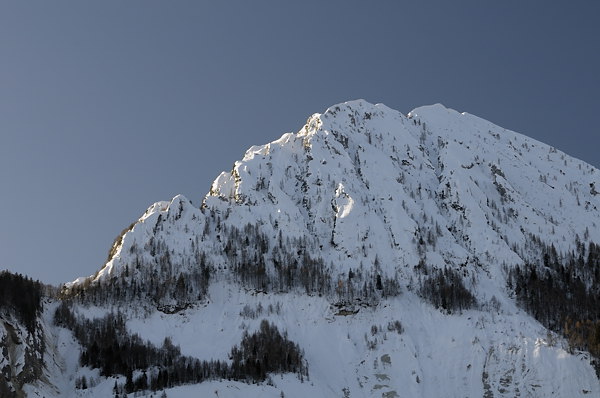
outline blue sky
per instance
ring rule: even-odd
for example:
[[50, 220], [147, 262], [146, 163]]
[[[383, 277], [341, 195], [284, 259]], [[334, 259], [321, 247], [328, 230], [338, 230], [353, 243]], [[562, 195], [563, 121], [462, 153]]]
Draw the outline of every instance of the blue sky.
[[220, 171], [229, 169], [250, 145], [267, 143], [290, 131], [297, 131], [309, 115], [343, 101], [359, 98], [386, 104], [405, 113], [418, 106], [440, 102], [451, 108], [472, 113], [552, 145], [595, 166], [600, 166], [600, 134], [596, 116], [600, 107], [600, 26], [597, 22], [600, 6], [588, 1], [512, 1], [494, 2], [472, 1], [301, 1], [232, 1], [214, 2], [114, 1], [92, 2], [64, 1], [0, 2], [0, 199], [3, 211], [0, 227], [0, 268], [20, 272], [49, 283], [58, 283], [93, 273], [102, 265], [114, 237], [156, 200], [168, 200], [180, 192], [198, 204]]

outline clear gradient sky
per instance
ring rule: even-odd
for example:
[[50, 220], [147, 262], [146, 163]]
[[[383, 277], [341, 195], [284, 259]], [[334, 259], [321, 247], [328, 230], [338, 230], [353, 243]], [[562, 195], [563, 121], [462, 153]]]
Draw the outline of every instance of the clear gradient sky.
[[0, 267], [55, 284], [93, 273], [103, 264], [114, 237], [156, 200], [168, 200], [180, 192], [198, 205], [219, 172], [230, 168], [250, 146], [276, 140], [282, 133], [299, 130], [308, 116], [337, 103], [359, 98], [382, 103], [405, 113], [418, 106], [440, 102], [456, 110], [468, 112], [550, 144], [593, 165], [600, 166], [600, 2], [588, 1], [214, 1], [15, 1], [0, 2]]

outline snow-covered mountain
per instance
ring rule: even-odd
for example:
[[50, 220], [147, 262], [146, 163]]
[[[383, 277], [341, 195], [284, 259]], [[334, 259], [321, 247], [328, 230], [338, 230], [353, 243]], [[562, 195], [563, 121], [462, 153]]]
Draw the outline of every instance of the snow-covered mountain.
[[[432, 397], [599, 396], [600, 386], [588, 352], [597, 355], [594, 327], [600, 328], [591, 305], [598, 296], [599, 263], [594, 242], [600, 242], [600, 171], [547, 145], [468, 114], [435, 105], [415, 109], [406, 116], [383, 105], [358, 100], [339, 104], [311, 117], [298, 133], [287, 133], [271, 143], [250, 148], [231, 171], [219, 174], [199, 208], [180, 195], [169, 202], [156, 202], [115, 240], [106, 263], [96, 275], [65, 284], [61, 298], [70, 305], [48, 304], [44, 316], [47, 339], [53, 343], [52, 364], [46, 370], [47, 381], [26, 387], [50, 396], [106, 396], [126, 381], [126, 374], [116, 379], [104, 369], [77, 366], [80, 354], [90, 351], [76, 326], [118, 311], [123, 313], [122, 330], [160, 348], [167, 336], [185, 357], [235, 363], [234, 346], [270, 321], [302, 350], [306, 371], [274, 375], [257, 385], [210, 376], [201, 383], [168, 388], [168, 396], [335, 396]], [[136, 368], [132, 379], [159, 377], [159, 364], [146, 369]], [[550, 292], [559, 308], [546, 308], [542, 292]], [[52, 315], [57, 306], [64, 311], [59, 326], [53, 326]], [[88, 388], [80, 388], [83, 375]]]
[[[600, 174], [598, 170], [551, 147], [468, 114], [456, 112], [439, 105], [418, 108], [405, 116], [380, 104], [375, 105], [359, 100], [331, 107], [325, 113], [312, 115], [300, 132], [284, 134], [280, 139], [265, 145], [250, 148], [233, 169], [218, 176], [199, 210], [182, 196], [152, 205], [115, 248], [115, 255], [100, 272], [96, 279], [118, 274], [132, 261], [131, 251], [152, 263], [151, 254], [145, 247], [152, 238], [164, 240], [172, 255], [180, 256], [183, 264], [195, 250], [214, 251], [213, 265], [224, 266], [229, 262], [222, 254], [225, 240], [205, 238], [222, 227], [241, 227], [247, 224], [254, 225], [273, 243], [281, 233], [283, 239], [305, 239], [308, 250], [333, 265], [333, 273], [347, 273], [350, 268], [372, 267], [377, 255], [383, 274], [398, 275], [406, 282], [422, 257], [432, 266], [477, 264], [493, 275], [499, 270], [498, 264], [518, 265], [536, 254], [527, 248], [533, 234], [562, 252], [575, 249], [576, 239], [600, 242]], [[220, 218], [220, 225], [210, 224], [215, 217]]]

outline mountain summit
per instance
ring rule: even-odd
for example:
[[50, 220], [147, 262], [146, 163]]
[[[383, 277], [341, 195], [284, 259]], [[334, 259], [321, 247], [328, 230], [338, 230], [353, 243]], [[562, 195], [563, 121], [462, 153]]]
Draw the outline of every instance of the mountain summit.
[[[157, 202], [115, 239], [105, 265], [94, 275], [65, 284], [58, 300], [47, 305], [45, 322], [50, 341], [62, 341], [49, 356], [69, 372], [68, 381], [56, 368], [46, 367], [46, 377], [56, 389], [48, 390], [40, 381], [37, 390], [61, 395], [75, 388], [72, 381], [93, 378], [96, 394], [168, 389], [169, 396], [183, 397], [218, 392], [218, 396], [352, 396], [415, 397], [592, 396], [600, 394], [597, 372], [600, 353], [600, 246], [600, 171], [552, 147], [469, 114], [456, 112], [439, 104], [417, 108], [406, 116], [383, 105], [357, 100], [332, 106], [321, 114], [312, 114], [298, 133], [288, 133], [265, 145], [251, 147], [230, 171], [219, 174], [198, 208], [180, 194], [169, 202]], [[97, 330], [107, 346], [123, 354], [118, 361], [82, 329]], [[132, 361], [125, 347], [139, 347], [146, 361]], [[281, 351], [263, 350], [264, 341]], [[103, 334], [112, 327], [118, 335]], [[76, 367], [75, 351], [83, 368]]]
[[[598, 170], [549, 146], [471, 115], [454, 111], [438, 104], [415, 109], [406, 116], [383, 105], [357, 100], [333, 106], [321, 114], [313, 114], [298, 133], [289, 133], [268, 144], [250, 148], [232, 170], [218, 175], [198, 210], [183, 196], [155, 204], [116, 242], [110, 261], [95, 279], [118, 274], [137, 257], [145, 264], [151, 264], [157, 257], [144, 248], [152, 241], [162, 241], [173, 259], [178, 257], [183, 264], [193, 251], [210, 252], [213, 265], [225, 267], [230, 261], [226, 258], [224, 237], [219, 228], [239, 228], [249, 224], [270, 243], [280, 240], [302, 241], [300, 250], [323, 260], [335, 276], [360, 268], [372, 269], [377, 262], [381, 274], [408, 284], [415, 267], [424, 262], [434, 268], [453, 267], [476, 273], [478, 278], [500, 278], [502, 266], [510, 267], [540, 260], [540, 253], [530, 247], [535, 236], [562, 253], [573, 251], [580, 244], [600, 241], [600, 195], [600, 174]], [[273, 252], [270, 247], [263, 255], [268, 269], [272, 267]]]

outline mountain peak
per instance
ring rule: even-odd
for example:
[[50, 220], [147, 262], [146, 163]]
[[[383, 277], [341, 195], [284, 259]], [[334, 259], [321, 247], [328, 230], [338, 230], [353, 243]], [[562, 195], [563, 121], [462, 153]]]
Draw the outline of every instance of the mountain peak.
[[[424, 261], [436, 267], [490, 264], [490, 272], [498, 276], [499, 268], [494, 263], [519, 264], [530, 259], [526, 247], [532, 236], [544, 235], [561, 251], [570, 251], [576, 246], [573, 231], [588, 230], [587, 237], [600, 242], [599, 218], [593, 209], [600, 207], [600, 195], [593, 195], [588, 184], [600, 185], [594, 168], [527, 137], [501, 128], [487, 121], [437, 104], [416, 108], [406, 116], [381, 104], [374, 104], [361, 99], [330, 106], [325, 112], [312, 114], [298, 133], [288, 133], [267, 144], [249, 148], [231, 171], [221, 173], [214, 181], [200, 211], [182, 196], [151, 206], [132, 231], [125, 231], [121, 247], [134, 243], [138, 249], [163, 230], [176, 235], [180, 229], [194, 242], [198, 230], [205, 230], [206, 214], [218, 214], [223, 224], [238, 227], [248, 224], [257, 225], [264, 236], [307, 240], [306, 244], [316, 248], [314, 254], [333, 264], [340, 273], [365, 266], [371, 267], [378, 256], [383, 274], [398, 275], [407, 283], [411, 277], [411, 269]], [[127, 250], [115, 250], [116, 258], [109, 264], [132, 262]], [[174, 252], [189, 253], [191, 249], [174, 242]], [[218, 252], [219, 243], [206, 238], [204, 245], [215, 244], [210, 250]], [[429, 245], [419, 244], [423, 239], [431, 241]]]
[[419, 116], [427, 117], [431, 117], [435, 115], [441, 115], [460, 114], [453, 109], [449, 108], [444, 105], [440, 103], [436, 103], [431, 105], [426, 105], [418, 107], [409, 112], [407, 116], [412, 117], [421, 117]]

